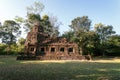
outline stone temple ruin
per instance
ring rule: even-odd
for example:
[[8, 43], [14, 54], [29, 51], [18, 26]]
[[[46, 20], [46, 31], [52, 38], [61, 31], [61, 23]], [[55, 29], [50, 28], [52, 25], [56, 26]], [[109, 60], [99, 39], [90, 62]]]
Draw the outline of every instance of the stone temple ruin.
[[17, 59], [30, 59], [45, 60], [79, 60], [83, 58], [83, 56], [79, 54], [78, 49], [78, 45], [75, 43], [69, 41], [65, 38], [59, 37], [50, 37], [49, 35], [44, 33], [43, 28], [39, 23], [36, 23], [31, 31], [28, 33], [25, 44], [25, 51], [23, 55], [17, 57]]

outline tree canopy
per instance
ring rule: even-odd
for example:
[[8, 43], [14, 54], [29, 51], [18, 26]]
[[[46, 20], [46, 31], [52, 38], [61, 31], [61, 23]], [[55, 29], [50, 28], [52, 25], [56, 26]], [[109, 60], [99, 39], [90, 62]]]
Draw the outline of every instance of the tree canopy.
[[16, 41], [17, 36], [21, 34], [19, 23], [18, 25], [15, 21], [11, 20], [6, 20], [3, 24], [1, 28], [2, 32], [1, 33], [1, 38], [3, 43], [10, 44], [17, 42]]
[[69, 25], [71, 29], [73, 29], [75, 31], [79, 31], [80, 30], [85, 31], [89, 31], [90, 30], [91, 22], [91, 20], [87, 17], [89, 16], [81, 16], [83, 17], [78, 17], [74, 19], [71, 21], [71, 25]]
[[89, 16], [81, 16], [83, 17], [78, 17], [74, 19], [71, 21], [71, 25], [68, 26], [70, 27], [72, 32], [67, 32], [67, 34], [66, 38], [69, 38], [70, 35], [72, 35], [72, 39], [71, 37], [70, 39], [75, 42], [79, 45], [79, 50], [80, 54], [83, 54], [85, 49], [85, 47], [88, 41], [86, 40], [88, 40], [88, 36], [87, 32], [89, 32], [90, 31], [91, 21], [88, 17]]
[[33, 5], [27, 7], [27, 14], [32, 14], [30, 13], [39, 14], [44, 10], [45, 7], [44, 4], [39, 1], [37, 1], [33, 3]]
[[[100, 23], [93, 25], [95, 29], [91, 30], [92, 25], [91, 27], [92, 20], [87, 16], [78, 16], [72, 20], [69, 26], [70, 28], [70, 30], [63, 33], [62, 36], [63, 37], [67, 38], [70, 42], [74, 42], [78, 44], [79, 52], [80, 54], [84, 55], [88, 54], [95, 55], [118, 55], [120, 56], [120, 35], [116, 35], [112, 25], [106, 25], [102, 23]], [[24, 45], [25, 39], [23, 38], [18, 39], [18, 38], [21, 33], [21, 28], [23, 28], [25, 30], [26, 34], [31, 30], [34, 24], [34, 23], [39, 22], [43, 28], [44, 29], [43, 32], [50, 35], [52, 37], [58, 37], [59, 35], [59, 28], [61, 24], [61, 22], [58, 22], [58, 20], [57, 16], [51, 15], [47, 15], [45, 14], [41, 15], [42, 12], [45, 8], [44, 4], [38, 1], [36, 2], [29, 6], [27, 6], [27, 11], [26, 16], [25, 18], [17, 16], [16, 16], [14, 20], [5, 20], [3, 24], [0, 21], [0, 38], [2, 42], [0, 45], [0, 53], [4, 54], [5, 53], [11, 52], [16, 53], [22, 53], [24, 50]], [[1, 44], [4, 43], [6, 44]]]
[[101, 23], [97, 24], [96, 23], [94, 29], [95, 27], [95, 32], [98, 34], [101, 41], [101, 43], [106, 40], [109, 39], [107, 38], [113, 34], [115, 34], [115, 31], [113, 31], [113, 26], [109, 25], [105, 25]]

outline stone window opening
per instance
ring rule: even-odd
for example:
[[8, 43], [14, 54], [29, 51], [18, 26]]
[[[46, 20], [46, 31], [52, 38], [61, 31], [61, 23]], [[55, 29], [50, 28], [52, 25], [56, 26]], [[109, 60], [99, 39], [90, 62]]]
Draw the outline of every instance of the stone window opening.
[[31, 48], [30, 51], [34, 51], [34, 48]]
[[62, 48], [64, 47], [60, 48], [60, 52], [64, 52], [64, 48]]
[[68, 51], [69, 52], [73, 52], [73, 48], [69, 48]]
[[51, 52], [55, 52], [55, 48], [51, 48]]
[[45, 52], [45, 49], [43, 48], [40, 49], [41, 52]]

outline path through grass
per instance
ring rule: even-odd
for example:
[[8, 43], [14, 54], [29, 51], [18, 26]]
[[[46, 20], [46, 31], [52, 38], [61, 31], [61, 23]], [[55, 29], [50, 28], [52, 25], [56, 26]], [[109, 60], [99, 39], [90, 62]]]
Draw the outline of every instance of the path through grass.
[[0, 57], [0, 80], [120, 80], [120, 62], [119, 64], [120, 59], [104, 60], [86, 61], [16, 61], [16, 57]]

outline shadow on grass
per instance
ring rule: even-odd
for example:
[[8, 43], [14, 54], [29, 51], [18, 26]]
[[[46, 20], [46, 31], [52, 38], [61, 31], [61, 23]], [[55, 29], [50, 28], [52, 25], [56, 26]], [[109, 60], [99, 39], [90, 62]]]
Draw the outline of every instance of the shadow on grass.
[[1, 62], [0, 65], [0, 80], [120, 80], [120, 63], [105, 63], [91, 62], [71, 61], [47, 61], [49, 62], [41, 61], [16, 61], [15, 58], [1, 58], [0, 61]]

